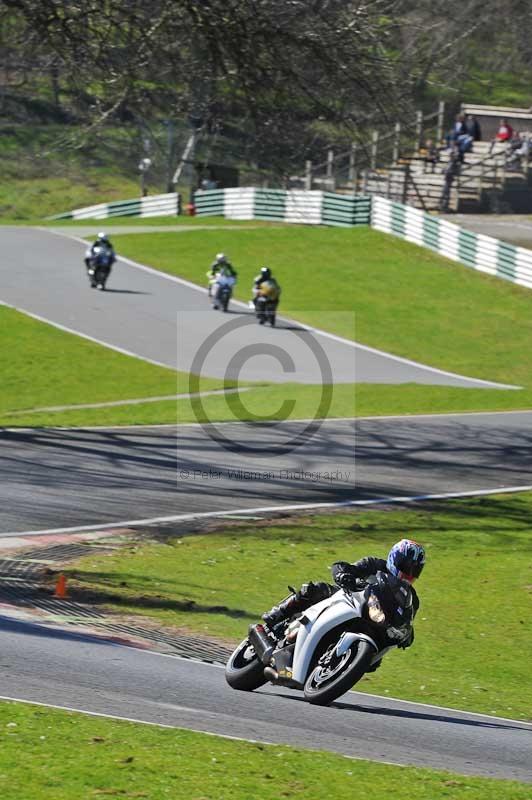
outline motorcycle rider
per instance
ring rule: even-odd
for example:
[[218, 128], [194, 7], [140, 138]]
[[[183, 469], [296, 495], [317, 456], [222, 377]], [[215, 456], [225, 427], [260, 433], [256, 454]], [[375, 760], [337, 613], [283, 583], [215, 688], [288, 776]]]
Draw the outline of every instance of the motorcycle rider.
[[274, 302], [276, 307], [278, 306], [281, 290], [281, 288], [276, 280], [267, 266], [263, 266], [260, 270], [260, 273], [255, 277], [252, 289], [252, 303], [255, 308], [256, 306], [256, 299], [261, 295], [266, 295]]
[[224, 269], [224, 274], [236, 278], [238, 274], [225, 254], [220, 252], [216, 256], [207, 273], [207, 276], [209, 280], [208, 291], [208, 297], [212, 297], [212, 287], [215, 282], [215, 277]]
[[[299, 590], [294, 592], [262, 616], [266, 626], [271, 632], [282, 622], [303, 611], [316, 603], [329, 597], [342, 588], [356, 590], [358, 582], [379, 571], [386, 572], [411, 584], [422, 572], [425, 561], [425, 551], [422, 545], [410, 539], [402, 539], [394, 544], [390, 550], [386, 559], [369, 556], [352, 563], [340, 561], [332, 564], [332, 575], [336, 586], [323, 582], [311, 582], [303, 584]], [[419, 607], [419, 599], [413, 586], [411, 586], [414, 617]], [[398, 645], [401, 648], [410, 647], [414, 640], [414, 632], [412, 627], [410, 636]], [[375, 670], [381, 663], [377, 662], [374, 666]]]
[[105, 232], [99, 232], [95, 241], [87, 250], [85, 254], [85, 264], [88, 270], [91, 260], [94, 257], [96, 248], [102, 247], [109, 251], [111, 258], [109, 270], [116, 259], [115, 252], [110, 240]]

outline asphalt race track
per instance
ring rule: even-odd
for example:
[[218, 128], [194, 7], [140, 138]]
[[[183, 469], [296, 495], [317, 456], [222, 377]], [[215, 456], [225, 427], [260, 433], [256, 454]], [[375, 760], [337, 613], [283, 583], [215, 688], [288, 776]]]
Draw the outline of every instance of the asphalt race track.
[[[233, 313], [222, 315], [210, 309], [205, 290], [177, 281], [170, 276], [120, 260], [113, 268], [106, 293], [89, 289], [82, 260], [86, 246], [77, 240], [42, 229], [0, 226], [0, 273], [2, 277], [0, 301], [146, 359], [185, 371], [198, 371], [196, 357], [201, 344], [209, 342], [202, 374], [213, 377], [238, 377], [238, 372], [227, 372], [227, 366], [245, 345], [261, 352], [248, 355], [239, 375], [242, 380], [325, 383], [329, 368], [336, 383], [371, 382], [399, 383], [412, 382], [468, 387], [497, 386], [501, 385], [450, 374], [384, 354], [347, 341], [308, 333], [298, 325], [280, 320], [275, 330], [258, 326], [246, 308], [233, 304]], [[309, 351], [314, 343], [323, 355]]]
[[[329, 420], [308, 430], [308, 423], [260, 424], [225, 424], [209, 429], [198, 425], [102, 430], [0, 430], [0, 536], [80, 526], [120, 525], [133, 521], [191, 514], [406, 496], [532, 486], [532, 412], [356, 420]], [[303, 703], [301, 694], [271, 687], [249, 694], [230, 690], [219, 667], [118, 645], [108, 640], [13, 619], [4, 608], [0, 617], [0, 680], [4, 696], [269, 742], [286, 743], [386, 761], [448, 769], [466, 773], [532, 782], [532, 725], [354, 693], [323, 710]], [[116, 267], [108, 293], [90, 292], [81, 263], [82, 243], [36, 229], [0, 228], [0, 300], [74, 330], [157, 362], [189, 369], [198, 335], [213, 334], [226, 318], [205, 310], [206, 298], [195, 288], [121, 261]], [[317, 336], [336, 381], [417, 382], [475, 386], [474, 380], [446, 375], [321, 335]], [[246, 344], [261, 344], [259, 333], [290, 356], [297, 367], [289, 380], [320, 382], [320, 368], [303, 353], [309, 335], [288, 324], [274, 331], [245, 327]], [[222, 352], [210, 360], [210, 375], [243, 345], [227, 335]], [[261, 365], [270, 381], [287, 379], [271, 357]], [[249, 368], [240, 375], [244, 379], [259, 377]], [[263, 609], [245, 609], [257, 616]]]
[[[0, 433], [0, 533], [120, 522], [205, 512], [394, 496], [474, 491], [532, 485], [532, 412], [357, 420], [329, 420], [291, 453], [272, 453], [272, 447], [280, 446], [306, 427], [302, 422], [272, 425], [223, 424], [216, 429], [238, 452], [229, 452], [200, 426], [169, 427], [98, 430], [5, 430]], [[238, 451], [240, 447], [253, 447], [257, 452]]]
[[359, 757], [452, 770], [459, 772], [532, 782], [530, 759], [532, 744], [532, 725], [354, 693], [346, 695], [328, 708], [312, 707], [304, 701], [301, 693], [267, 686], [253, 693], [236, 692], [227, 687], [222, 668], [115, 645], [64, 631], [54, 631], [37, 625], [25, 624], [0, 618], [1, 637], [0, 679], [3, 697], [14, 697], [154, 722], [269, 742], [287, 743], [304, 747], [330, 750]]

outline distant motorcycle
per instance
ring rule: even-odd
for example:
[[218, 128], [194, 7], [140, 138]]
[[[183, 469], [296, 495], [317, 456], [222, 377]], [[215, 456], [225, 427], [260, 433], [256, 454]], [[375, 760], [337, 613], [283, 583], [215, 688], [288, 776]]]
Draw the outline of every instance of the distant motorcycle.
[[255, 310], [257, 319], [260, 325], [264, 325], [267, 321], [273, 327], [276, 322], [276, 317], [277, 301], [264, 296], [259, 295], [256, 299], [255, 304]]
[[234, 286], [236, 282], [236, 278], [233, 276], [219, 274], [213, 284], [212, 290], [213, 302], [213, 308], [216, 309], [221, 308], [223, 312], [227, 312], [230, 300], [232, 296]]
[[356, 585], [355, 590], [341, 589], [291, 619], [280, 622], [272, 632], [262, 625], [251, 626], [247, 638], [237, 647], [228, 660], [225, 673], [227, 682], [236, 690], [253, 691], [267, 682], [303, 691], [306, 700], [312, 704], [327, 705], [349, 690], [368, 672], [374, 671], [386, 653], [394, 647], [407, 641], [412, 634], [413, 606], [412, 591], [408, 582], [381, 571]]
[[88, 258], [88, 263], [87, 272], [91, 288], [97, 288], [100, 290], [105, 290], [105, 285], [110, 273], [113, 261], [113, 254], [109, 249], [100, 245], [96, 245], [92, 250]]

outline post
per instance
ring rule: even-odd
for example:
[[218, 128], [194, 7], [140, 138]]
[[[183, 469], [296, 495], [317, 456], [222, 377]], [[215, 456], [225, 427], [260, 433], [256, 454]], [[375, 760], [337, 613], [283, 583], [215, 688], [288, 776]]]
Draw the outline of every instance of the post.
[[356, 170], [355, 168], [356, 160], [357, 143], [353, 142], [351, 146], [351, 150], [349, 156], [348, 179], [348, 183], [353, 183]]
[[174, 123], [172, 119], [168, 119], [163, 121], [167, 129], [167, 192], [175, 192], [175, 187], [172, 179], [173, 177], [173, 171], [172, 166], [174, 151]]
[[379, 134], [377, 130], [373, 130], [372, 135], [371, 149], [370, 164], [371, 169], [376, 170], [378, 148], [378, 144]]
[[308, 160], [305, 163], [305, 190], [310, 191], [312, 187], [312, 161]]
[[392, 157], [392, 164], [396, 165], [399, 159], [400, 145], [401, 122], [396, 122], [394, 132], [393, 150]]
[[331, 148], [327, 152], [327, 157], [326, 178], [330, 180], [333, 178], [334, 156], [334, 152]]
[[406, 204], [408, 197], [407, 198], [408, 190], [408, 183], [410, 176], [410, 168], [407, 163], [404, 173], [404, 177], [402, 197], [401, 203]]
[[363, 194], [367, 194], [368, 186], [368, 171], [366, 168], [363, 173], [363, 179], [362, 192]]
[[443, 140], [443, 129], [444, 123], [445, 105], [445, 101], [440, 101], [438, 108], [437, 123], [436, 138], [436, 142], [437, 146], [440, 145]]
[[358, 181], [358, 170], [356, 167], [353, 172], [352, 184], [353, 186], [353, 195], [357, 195]]
[[420, 109], [416, 113], [416, 126], [415, 130], [416, 144], [416, 151], [420, 149], [421, 144], [423, 128], [423, 113]]

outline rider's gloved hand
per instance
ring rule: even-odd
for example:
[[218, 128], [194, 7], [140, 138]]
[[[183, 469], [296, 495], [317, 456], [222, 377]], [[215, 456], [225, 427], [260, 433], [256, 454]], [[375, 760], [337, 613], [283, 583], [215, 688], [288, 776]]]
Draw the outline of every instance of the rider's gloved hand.
[[345, 572], [338, 572], [335, 576], [335, 581], [341, 588], [353, 591], [357, 590], [359, 581], [356, 577], [349, 573]]

